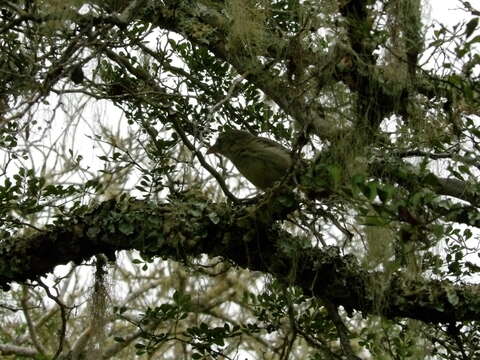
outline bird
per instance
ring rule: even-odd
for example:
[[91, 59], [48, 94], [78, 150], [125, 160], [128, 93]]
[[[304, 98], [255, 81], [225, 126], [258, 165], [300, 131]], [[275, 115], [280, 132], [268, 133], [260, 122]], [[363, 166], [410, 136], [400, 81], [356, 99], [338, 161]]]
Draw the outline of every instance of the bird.
[[265, 191], [274, 186], [275, 183], [283, 179], [288, 173], [293, 163], [291, 152], [280, 144], [270, 139], [253, 135], [246, 131], [233, 129], [228, 129], [219, 135], [214, 145], [208, 148], [207, 154], [219, 154], [229, 159], [243, 176], [259, 189]]

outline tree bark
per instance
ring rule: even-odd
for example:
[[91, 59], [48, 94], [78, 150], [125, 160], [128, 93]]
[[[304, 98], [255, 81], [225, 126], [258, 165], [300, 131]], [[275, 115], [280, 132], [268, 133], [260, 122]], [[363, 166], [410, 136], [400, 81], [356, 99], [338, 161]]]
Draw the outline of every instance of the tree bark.
[[61, 219], [44, 230], [27, 236], [10, 238], [0, 243], [0, 285], [7, 290], [9, 283], [33, 280], [52, 271], [55, 266], [73, 261], [78, 264], [96, 254], [104, 253], [112, 259], [116, 251], [138, 249], [144, 257], [159, 257], [182, 261], [203, 254], [213, 257], [220, 257], [241, 267], [272, 274], [287, 286], [298, 286], [309, 296], [328, 300], [338, 306], [342, 305], [349, 314], [357, 310], [363, 314], [378, 314], [388, 318], [405, 317], [433, 323], [451, 323], [459, 321], [480, 319], [480, 290], [478, 286], [421, 278], [412, 279], [399, 272], [386, 278], [384, 273], [364, 270], [354, 255], [341, 255], [338, 247], [318, 248], [304, 245], [301, 238], [295, 237], [278, 226], [278, 222], [294, 209], [283, 205], [287, 195], [277, 195], [252, 206], [233, 209], [223, 203], [210, 203], [205, 195], [197, 190], [190, 190], [167, 204], [156, 204], [136, 200], [108, 201], [68, 218]]

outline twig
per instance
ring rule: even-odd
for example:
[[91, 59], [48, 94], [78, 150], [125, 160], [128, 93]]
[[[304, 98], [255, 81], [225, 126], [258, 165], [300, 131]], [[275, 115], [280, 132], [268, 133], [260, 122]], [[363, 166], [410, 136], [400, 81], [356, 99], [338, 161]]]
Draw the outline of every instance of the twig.
[[230, 200], [236, 204], [243, 204], [242, 200], [239, 199], [232, 194], [229, 190], [224, 180], [220, 174], [211, 166], [207, 163], [204, 157], [195, 147], [190, 141], [181, 127], [180, 127], [176, 118], [177, 112], [168, 115], [168, 118], [173, 125], [175, 129], [179, 135], [185, 145], [198, 159], [201, 164], [218, 182], [220, 186], [225, 194]]
[[349, 336], [349, 331], [347, 327], [346, 327], [338, 313], [337, 307], [331, 302], [327, 299], [322, 299], [325, 307], [328, 313], [331, 320], [335, 326], [339, 335], [340, 343], [344, 352], [348, 359], [353, 360], [362, 360], [355, 355], [351, 346]]
[[30, 333], [30, 338], [35, 348], [43, 357], [47, 357], [47, 351], [39, 341], [37, 335], [37, 333], [29, 312], [27, 299], [28, 293], [28, 289], [25, 285], [23, 288], [23, 292], [21, 300], [21, 303], [26, 321], [29, 333]]
[[226, 102], [233, 96], [234, 92], [235, 89], [240, 82], [243, 81], [248, 74], [248, 72], [244, 74], [239, 76], [235, 79], [233, 80], [231, 85], [228, 91], [226, 96], [221, 100], [215, 104], [211, 107], [209, 113], [209, 117], [212, 117], [214, 112], [221, 106]]
[[66, 305], [63, 304], [58, 297], [54, 296], [50, 291], [47, 285], [40, 280], [37, 280], [38, 285], [44, 289], [48, 297], [54, 301], [59, 307], [61, 315], [62, 324], [60, 334], [59, 344], [57, 350], [55, 354], [51, 360], [57, 359], [60, 355], [63, 349], [64, 342], [66, 334], [67, 319], [66, 310]]

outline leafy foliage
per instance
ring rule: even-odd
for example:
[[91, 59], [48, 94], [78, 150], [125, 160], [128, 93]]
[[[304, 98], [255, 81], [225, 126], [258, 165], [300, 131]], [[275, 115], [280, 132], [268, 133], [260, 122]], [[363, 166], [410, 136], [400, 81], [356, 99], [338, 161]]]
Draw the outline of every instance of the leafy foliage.
[[[191, 358], [354, 359], [361, 358], [434, 359], [471, 359], [478, 353], [478, 295], [480, 204], [479, 166], [480, 58], [479, 10], [466, 1], [458, 1], [465, 17], [453, 26], [423, 23], [421, 1], [293, 1], [289, 0], [67, 1], [4, 1], [0, 6], [0, 284], [6, 289], [1, 300], [0, 353], [6, 358]], [[230, 127], [268, 137], [290, 149], [295, 163], [284, 182], [260, 195], [227, 160], [204, 154], [217, 135]], [[73, 259], [73, 265], [51, 270]]]

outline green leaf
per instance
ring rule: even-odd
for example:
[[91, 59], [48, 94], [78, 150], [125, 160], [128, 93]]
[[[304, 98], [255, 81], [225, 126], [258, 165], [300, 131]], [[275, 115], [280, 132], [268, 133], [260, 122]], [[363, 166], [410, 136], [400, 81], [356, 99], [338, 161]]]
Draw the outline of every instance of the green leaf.
[[364, 184], [365, 182], [365, 177], [363, 175], [355, 174], [357, 175], [353, 175], [351, 180], [352, 184], [359, 186]]
[[220, 218], [217, 213], [213, 212], [212, 212], [208, 214], [209, 219], [211, 220], [214, 225], [215, 223], [215, 225], [219, 223], [220, 219]]
[[94, 238], [100, 233], [100, 229], [98, 227], [92, 226], [87, 230], [86, 236], [90, 238]]
[[477, 265], [473, 263], [467, 261], [465, 264], [465, 265], [471, 273], [476, 273], [480, 272], [480, 266]]
[[124, 234], [126, 235], [130, 235], [133, 234], [134, 230], [134, 225], [128, 222], [121, 222], [119, 226], [119, 231]]
[[377, 188], [378, 195], [380, 199], [384, 204], [388, 202], [392, 198], [395, 191], [395, 188], [391, 185], [388, 184]]
[[471, 175], [471, 173], [470, 168], [464, 165], [460, 165], [459, 167], [458, 165], [458, 170], [462, 173], [464, 173], [470, 175]]
[[454, 289], [450, 287], [446, 287], [445, 289], [447, 296], [448, 301], [454, 306], [456, 306], [459, 302], [459, 298], [455, 290], [456, 289]]
[[377, 187], [376, 183], [372, 182], [371, 182], [366, 185], [367, 186], [362, 187], [362, 192], [370, 201], [374, 200], [377, 195]]
[[216, 337], [213, 342], [217, 345], [220, 346], [224, 346], [225, 344], [224, 338], [222, 337]]
[[337, 165], [328, 165], [327, 168], [329, 174], [333, 185], [335, 186], [339, 184], [340, 184], [342, 175], [342, 168]]
[[365, 217], [361, 223], [362, 225], [369, 226], [384, 226], [390, 222], [390, 220], [388, 219], [377, 216], [368, 216], [370, 217]]
[[467, 38], [471, 36], [475, 30], [478, 24], [479, 20], [479, 18], [478, 17], [471, 19], [466, 25], [465, 36]]
[[476, 36], [471, 40], [467, 43], [470, 44], [479, 43], [480, 41], [480, 35], [477, 35], [479, 36]]
[[423, 178], [423, 182], [428, 185], [432, 186], [436, 186], [439, 185], [438, 177], [431, 173], [429, 173]]

